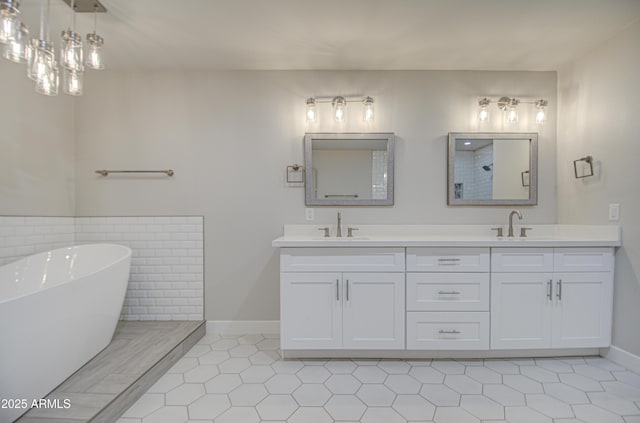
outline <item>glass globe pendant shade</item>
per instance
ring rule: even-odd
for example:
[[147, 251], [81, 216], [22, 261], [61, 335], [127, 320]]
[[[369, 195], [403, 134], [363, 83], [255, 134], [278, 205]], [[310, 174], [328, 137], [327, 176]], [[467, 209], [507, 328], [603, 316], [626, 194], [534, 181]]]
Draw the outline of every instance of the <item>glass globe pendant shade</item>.
[[22, 64], [28, 62], [28, 36], [29, 32], [27, 27], [22, 23], [20, 23], [19, 29], [14, 39], [4, 46], [3, 57], [13, 62]]
[[0, 43], [6, 44], [15, 39], [20, 27], [20, 21], [18, 20], [19, 8], [20, 4], [19, 0], [0, 0]]
[[345, 119], [345, 110], [347, 103], [345, 98], [340, 96], [333, 98], [332, 104], [334, 108], [334, 116], [336, 121], [339, 122], [343, 122]]
[[366, 97], [363, 101], [364, 107], [363, 120], [365, 123], [369, 123], [373, 122], [374, 118], [374, 109], [373, 107], [374, 99], [370, 97]]
[[75, 70], [63, 69], [63, 89], [64, 93], [70, 95], [74, 96], [78, 96], [82, 95], [83, 89], [83, 73]]
[[536, 124], [543, 125], [546, 120], [546, 110], [548, 103], [548, 101], [542, 99], [535, 102], [535, 106], [537, 110], [536, 112], [536, 116], [535, 120]]
[[308, 98], [306, 102], [306, 118], [307, 122], [312, 123], [310, 122], [315, 122], [317, 118], [316, 107], [316, 103], [314, 98]]
[[31, 67], [29, 71], [29, 76], [34, 78], [36, 82], [36, 92], [44, 95], [53, 96], [58, 95], [59, 80], [58, 69], [52, 44], [48, 43], [43, 40], [38, 40], [37, 46], [32, 50], [33, 56], [31, 59]]
[[83, 49], [81, 36], [69, 28], [61, 33], [62, 41], [60, 55], [60, 65], [66, 69], [78, 71], [83, 71]]
[[89, 47], [88, 53], [86, 59], [86, 65], [90, 68], [96, 70], [100, 70], [104, 69], [104, 63], [102, 55], [102, 47], [104, 43], [104, 39], [100, 36], [95, 33], [87, 34], [87, 40]]
[[508, 124], [514, 124], [518, 123], [519, 119], [517, 107], [518, 107], [519, 101], [515, 99], [512, 99], [507, 109], [507, 113], [506, 120]]
[[478, 120], [481, 123], [490, 121], [489, 120], [489, 110], [488, 108], [490, 103], [490, 99], [484, 98], [479, 101], [479, 105]]

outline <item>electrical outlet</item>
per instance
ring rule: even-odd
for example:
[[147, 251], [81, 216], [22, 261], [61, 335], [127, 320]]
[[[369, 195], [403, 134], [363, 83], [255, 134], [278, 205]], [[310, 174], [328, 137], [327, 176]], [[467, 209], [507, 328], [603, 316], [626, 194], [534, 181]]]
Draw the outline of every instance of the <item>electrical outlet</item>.
[[307, 221], [313, 221], [314, 219], [314, 209], [312, 208], [306, 208], [305, 211], [305, 217]]
[[620, 215], [620, 205], [617, 203], [611, 203], [613, 204], [609, 204], [609, 221], [619, 221]]

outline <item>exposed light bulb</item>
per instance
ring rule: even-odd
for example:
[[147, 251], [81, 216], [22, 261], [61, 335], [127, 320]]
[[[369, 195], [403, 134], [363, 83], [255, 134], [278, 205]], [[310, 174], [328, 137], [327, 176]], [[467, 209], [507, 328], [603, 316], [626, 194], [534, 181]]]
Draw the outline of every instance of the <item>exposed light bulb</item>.
[[82, 95], [83, 89], [83, 73], [77, 71], [65, 69], [63, 71], [63, 89], [64, 93], [69, 95], [78, 96]]
[[308, 98], [306, 102], [307, 109], [306, 112], [306, 118], [307, 122], [315, 122], [317, 118], [315, 99], [313, 98]]
[[27, 46], [28, 36], [29, 32], [27, 26], [20, 22], [20, 28], [17, 32], [15, 38], [6, 45], [3, 53], [3, 57], [13, 62], [18, 63], [26, 63], [28, 60], [28, 50]]
[[374, 111], [373, 107], [374, 99], [368, 96], [363, 99], [364, 107], [363, 121], [367, 123], [369, 123], [373, 122], [374, 118]]
[[1, 11], [0, 14], [0, 43], [7, 43], [11, 41], [15, 38], [17, 30], [17, 19], [13, 16], [12, 16]]
[[45, 95], [54, 96], [58, 94], [59, 79], [57, 63], [56, 63], [52, 45], [40, 40], [37, 46], [31, 50], [33, 55], [31, 68], [29, 74], [36, 82], [36, 92]]
[[6, 44], [14, 40], [19, 34], [21, 23], [18, 18], [20, 2], [19, 0], [0, 0], [0, 43]]
[[62, 41], [60, 55], [60, 65], [66, 69], [78, 71], [83, 71], [83, 51], [82, 40], [79, 34], [70, 29], [67, 29], [61, 33]]
[[489, 112], [488, 107], [490, 103], [490, 100], [485, 97], [486, 98], [480, 99], [478, 105], [479, 103], [478, 121], [482, 123], [483, 122], [487, 122], [489, 119]]
[[95, 33], [87, 34], [87, 41], [89, 45], [89, 51], [87, 57], [86, 65], [90, 68], [96, 70], [100, 70], [104, 69], [104, 63], [102, 55], [102, 47], [104, 43], [104, 39], [100, 36]]
[[334, 111], [335, 121], [340, 122], [344, 121], [345, 117], [346, 100], [344, 97], [338, 96], [333, 99], [332, 103], [335, 110]]
[[541, 99], [535, 101], [535, 106], [537, 110], [535, 120], [536, 124], [543, 125], [546, 120], [546, 106], [548, 105], [548, 101]]
[[519, 118], [518, 115], [517, 107], [519, 103], [519, 101], [515, 99], [512, 99], [507, 109], [507, 115], [506, 120], [508, 124], [513, 124], [518, 123]]

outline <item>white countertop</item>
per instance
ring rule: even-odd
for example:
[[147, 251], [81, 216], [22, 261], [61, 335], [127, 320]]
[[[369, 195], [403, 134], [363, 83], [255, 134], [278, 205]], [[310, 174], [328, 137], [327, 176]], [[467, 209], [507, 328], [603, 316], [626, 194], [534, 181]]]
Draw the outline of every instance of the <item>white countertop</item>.
[[[490, 229], [499, 225], [343, 225], [342, 230], [344, 237], [336, 238], [336, 225], [330, 225], [331, 238], [324, 238], [320, 229], [328, 225], [284, 225], [284, 235], [272, 241], [273, 247], [616, 247], [621, 245], [621, 228], [613, 225], [514, 225], [514, 238], [506, 238], [507, 228], [503, 225], [505, 237], [501, 238], [496, 237], [496, 232]], [[521, 226], [531, 228], [526, 239], [519, 237]], [[358, 228], [353, 238], [346, 238], [348, 226]]]

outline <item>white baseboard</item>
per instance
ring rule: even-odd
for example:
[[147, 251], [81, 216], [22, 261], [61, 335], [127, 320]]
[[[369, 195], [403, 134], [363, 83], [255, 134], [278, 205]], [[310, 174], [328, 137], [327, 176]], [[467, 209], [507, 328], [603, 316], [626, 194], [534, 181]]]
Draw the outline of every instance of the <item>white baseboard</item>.
[[272, 321], [241, 321], [234, 320], [230, 321], [206, 321], [206, 329], [207, 333], [228, 334], [279, 334], [280, 330], [280, 322], [276, 320]]
[[615, 346], [611, 346], [611, 347], [607, 349], [603, 349], [600, 351], [601, 355], [610, 360], [624, 367], [637, 373], [640, 373], [640, 356], [638, 356]]

